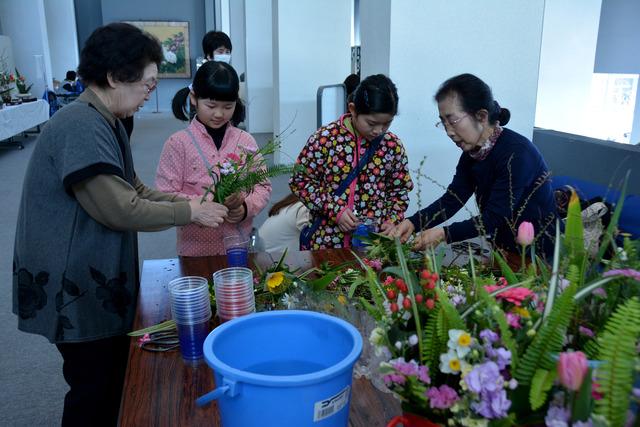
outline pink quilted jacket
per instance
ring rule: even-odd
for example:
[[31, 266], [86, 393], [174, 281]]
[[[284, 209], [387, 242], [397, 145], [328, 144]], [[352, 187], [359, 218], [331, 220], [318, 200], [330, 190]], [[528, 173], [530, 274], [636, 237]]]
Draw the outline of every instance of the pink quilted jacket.
[[[156, 173], [156, 187], [162, 191], [176, 194], [189, 199], [200, 198], [204, 192], [202, 186], [211, 184], [211, 179], [207, 174], [207, 169], [189, 134], [185, 129], [169, 137], [164, 146]], [[204, 256], [224, 254], [223, 237], [240, 232], [248, 237], [252, 228], [252, 220], [266, 205], [270, 197], [271, 185], [257, 186], [245, 199], [248, 210], [246, 219], [238, 224], [225, 223], [214, 229], [192, 224], [177, 228], [177, 253], [182, 256]], [[215, 168], [231, 153], [239, 154], [243, 151], [256, 151], [258, 148], [254, 138], [248, 133], [229, 124], [222, 142], [220, 150], [218, 150], [202, 123], [194, 119], [188, 127], [211, 165]]]

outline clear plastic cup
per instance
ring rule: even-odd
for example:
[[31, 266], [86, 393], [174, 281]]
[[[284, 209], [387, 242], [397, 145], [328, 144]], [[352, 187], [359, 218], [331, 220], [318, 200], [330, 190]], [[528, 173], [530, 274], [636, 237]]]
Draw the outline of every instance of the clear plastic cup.
[[233, 267], [221, 270], [213, 274], [214, 286], [218, 316], [224, 321], [237, 317], [255, 312], [255, 301], [253, 283], [253, 275], [251, 270], [247, 268], [237, 267]]
[[204, 277], [188, 276], [175, 279], [169, 283], [169, 287], [172, 316], [177, 326], [181, 352], [183, 359], [190, 361], [201, 359], [203, 355], [203, 343], [209, 331], [209, 321], [212, 315], [211, 311], [208, 282]]
[[235, 267], [248, 267], [249, 238], [238, 234], [224, 237], [223, 242], [227, 259], [228, 268]]

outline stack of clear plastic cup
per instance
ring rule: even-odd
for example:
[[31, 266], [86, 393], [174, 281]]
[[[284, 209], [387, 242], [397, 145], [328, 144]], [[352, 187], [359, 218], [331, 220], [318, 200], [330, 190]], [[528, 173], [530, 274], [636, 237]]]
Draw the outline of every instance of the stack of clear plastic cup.
[[240, 267], [232, 267], [217, 271], [213, 276], [217, 312], [221, 322], [255, 312], [255, 301], [253, 283], [253, 275], [251, 269]]
[[181, 352], [184, 360], [196, 360], [203, 357], [203, 343], [209, 332], [209, 322], [212, 315], [208, 283], [206, 278], [194, 276], [188, 276], [172, 280], [169, 284], [170, 299], [172, 316], [177, 326]]

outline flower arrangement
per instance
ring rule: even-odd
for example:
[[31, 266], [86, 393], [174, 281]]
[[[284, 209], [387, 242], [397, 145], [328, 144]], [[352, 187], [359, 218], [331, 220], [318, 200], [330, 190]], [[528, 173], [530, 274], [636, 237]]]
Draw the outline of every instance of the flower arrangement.
[[214, 183], [207, 187], [203, 187], [205, 191], [202, 197], [203, 202], [211, 195], [216, 202], [223, 203], [226, 197], [238, 192], [251, 192], [255, 185], [265, 185], [270, 177], [291, 173], [295, 167], [291, 165], [275, 165], [270, 167], [266, 165], [266, 157], [275, 153], [280, 147], [279, 139], [277, 138], [268, 142], [255, 152], [246, 150], [239, 154], [230, 153], [224, 161], [216, 165], [207, 172]]
[[16, 89], [18, 90], [19, 94], [27, 94], [33, 85], [34, 84], [31, 84], [27, 85], [26, 80], [24, 76], [20, 74], [17, 68], [15, 68], [16, 76], [14, 80], [15, 80]]
[[[628, 418], [629, 401], [640, 395], [634, 388], [640, 363], [638, 344], [640, 337], [640, 243], [626, 238], [619, 249], [613, 236], [622, 203], [617, 204], [603, 244], [598, 253], [592, 257], [584, 246], [579, 200], [573, 193], [564, 234], [557, 232], [555, 253], [551, 268], [533, 254], [528, 267], [524, 261], [520, 271], [513, 271], [499, 253], [493, 253], [500, 271], [476, 264], [472, 256], [466, 267], [447, 267], [442, 265], [443, 253], [431, 251], [418, 258], [407, 256], [407, 246], [377, 235], [361, 265], [365, 271], [358, 285], [369, 288], [371, 299], [357, 298], [375, 320], [377, 326], [368, 338], [378, 356], [383, 355], [380, 372], [386, 386], [399, 397], [406, 413], [411, 415], [392, 420], [393, 424], [422, 416], [435, 423], [467, 426], [541, 424], [560, 426], [601, 425], [623, 426]], [[524, 260], [535, 231], [527, 223], [518, 232]], [[385, 261], [379, 272], [370, 266], [372, 255]], [[612, 246], [614, 255], [604, 260], [605, 246]]]

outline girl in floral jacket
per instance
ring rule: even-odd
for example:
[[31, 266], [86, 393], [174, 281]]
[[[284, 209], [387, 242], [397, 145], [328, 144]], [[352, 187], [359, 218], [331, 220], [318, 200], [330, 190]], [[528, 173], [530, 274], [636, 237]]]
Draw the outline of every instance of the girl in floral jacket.
[[[229, 159], [237, 159], [240, 154], [259, 150], [251, 134], [237, 128], [232, 124], [243, 121], [245, 110], [238, 96], [239, 80], [234, 69], [226, 63], [210, 61], [201, 66], [196, 73], [192, 87], [183, 89], [177, 93], [173, 100], [173, 113], [179, 120], [188, 120], [184, 108], [187, 95], [197, 114], [187, 128], [172, 135], [165, 143], [156, 174], [156, 186], [161, 191], [177, 194], [188, 199], [201, 198], [204, 193], [203, 186], [210, 186], [212, 182], [207, 170], [212, 167], [217, 174], [218, 165]], [[241, 234], [248, 237], [252, 228], [252, 220], [266, 205], [270, 197], [271, 185], [255, 185], [249, 194], [236, 193], [224, 200], [229, 212], [223, 224], [216, 228], [206, 228], [193, 224], [177, 227], [177, 251], [179, 256], [204, 256], [225, 254], [223, 237], [234, 234]]]
[[297, 163], [302, 166], [291, 178], [289, 184], [291, 189], [310, 210], [313, 223], [301, 233], [301, 249], [339, 248], [351, 246], [351, 234], [361, 222], [371, 223], [374, 229], [380, 231], [385, 230], [403, 220], [408, 203], [408, 194], [413, 186], [407, 166], [408, 161], [402, 143], [396, 135], [387, 131], [397, 113], [398, 97], [395, 85], [388, 77], [381, 74], [367, 77], [356, 89], [348, 105], [349, 112], [334, 122], [320, 128], [310, 137], [297, 159]]

